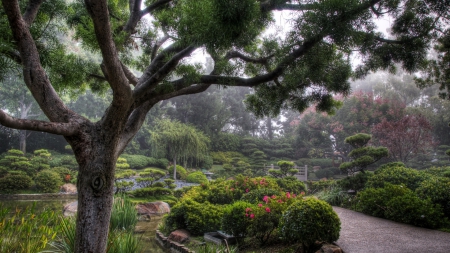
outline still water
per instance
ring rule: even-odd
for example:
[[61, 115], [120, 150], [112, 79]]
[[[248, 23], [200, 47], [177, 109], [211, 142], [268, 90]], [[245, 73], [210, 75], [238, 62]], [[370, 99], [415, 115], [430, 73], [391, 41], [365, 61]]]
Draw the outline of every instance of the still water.
[[[140, 238], [140, 242], [142, 247], [142, 253], [164, 253], [169, 252], [160, 247], [155, 238], [155, 234], [159, 223], [161, 222], [162, 216], [153, 216], [151, 221], [139, 221], [136, 227], [141, 231], [145, 231], [135, 235]], [[36, 202], [36, 212], [41, 212], [44, 210], [51, 210], [60, 215], [62, 215], [63, 206], [76, 200], [74, 199], [66, 199], [64, 200], [0, 200], [1, 207], [5, 207], [10, 208], [12, 212], [17, 208], [22, 209], [22, 210], [33, 205], [34, 202]]]

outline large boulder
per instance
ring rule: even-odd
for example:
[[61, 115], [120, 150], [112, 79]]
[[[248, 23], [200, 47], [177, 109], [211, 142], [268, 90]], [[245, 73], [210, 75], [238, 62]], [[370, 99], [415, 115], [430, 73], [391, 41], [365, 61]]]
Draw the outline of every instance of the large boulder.
[[63, 208], [63, 214], [66, 218], [67, 217], [75, 216], [77, 212], [78, 202], [79, 201], [75, 201], [65, 205]]
[[60, 192], [63, 193], [69, 194], [73, 194], [77, 193], [77, 189], [76, 185], [69, 183], [67, 183], [63, 185], [60, 188]]
[[180, 230], [176, 230], [172, 232], [171, 232], [168, 238], [171, 242], [172, 241], [180, 243], [184, 243], [188, 241], [190, 236], [189, 232], [183, 229], [178, 229]]
[[168, 213], [170, 213], [170, 207], [168, 203], [160, 201], [155, 201], [157, 202], [151, 202], [142, 204], [138, 204], [136, 207], [138, 215], [146, 216], [157, 215], [162, 215]]

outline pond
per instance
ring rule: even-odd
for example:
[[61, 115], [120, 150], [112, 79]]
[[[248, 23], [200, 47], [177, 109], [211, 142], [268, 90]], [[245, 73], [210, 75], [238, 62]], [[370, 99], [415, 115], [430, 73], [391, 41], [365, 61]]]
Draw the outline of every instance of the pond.
[[[151, 221], [139, 221], [136, 227], [141, 231], [145, 231], [136, 235], [140, 240], [142, 247], [142, 253], [164, 253], [168, 252], [168, 251], [159, 246], [155, 238], [155, 234], [159, 223], [161, 222], [162, 216], [152, 216]], [[44, 210], [51, 210], [60, 215], [62, 215], [63, 206], [76, 200], [72, 199], [60, 199], [58, 200], [1, 200], [0, 202], [2, 207], [6, 207], [10, 208], [12, 212], [17, 208], [24, 209], [31, 206], [36, 201], [36, 211], [41, 212]]]

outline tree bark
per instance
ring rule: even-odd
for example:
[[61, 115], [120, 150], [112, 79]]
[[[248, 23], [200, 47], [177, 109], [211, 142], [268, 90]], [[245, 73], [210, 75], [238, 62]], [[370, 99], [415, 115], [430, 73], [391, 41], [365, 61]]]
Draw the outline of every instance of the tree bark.
[[176, 182], [176, 157], [173, 158], [174, 170], [174, 179]]
[[19, 148], [25, 155], [26, 153], [26, 145], [27, 131], [25, 130], [20, 130], [19, 133]]
[[120, 133], [123, 129], [117, 126], [118, 124], [111, 126], [107, 126], [97, 123], [86, 122], [80, 130], [79, 134], [65, 137], [72, 147], [79, 166], [79, 171], [77, 180], [78, 198], [78, 207], [75, 248], [75, 252], [92, 253], [102, 253], [106, 252], [111, 212], [113, 200], [114, 174], [115, 165], [118, 157], [117, 152]]

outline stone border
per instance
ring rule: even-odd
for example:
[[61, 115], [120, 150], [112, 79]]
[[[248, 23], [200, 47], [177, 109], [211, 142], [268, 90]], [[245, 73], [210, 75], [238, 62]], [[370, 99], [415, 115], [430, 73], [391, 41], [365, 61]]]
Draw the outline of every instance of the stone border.
[[184, 245], [170, 240], [166, 237], [158, 230], [156, 230], [156, 239], [159, 244], [163, 247], [170, 250], [171, 253], [196, 253], [185, 246]]
[[77, 199], [78, 195], [77, 193], [73, 194], [51, 193], [46, 193], [42, 194], [0, 194], [0, 200], [46, 200], [65, 199]]

